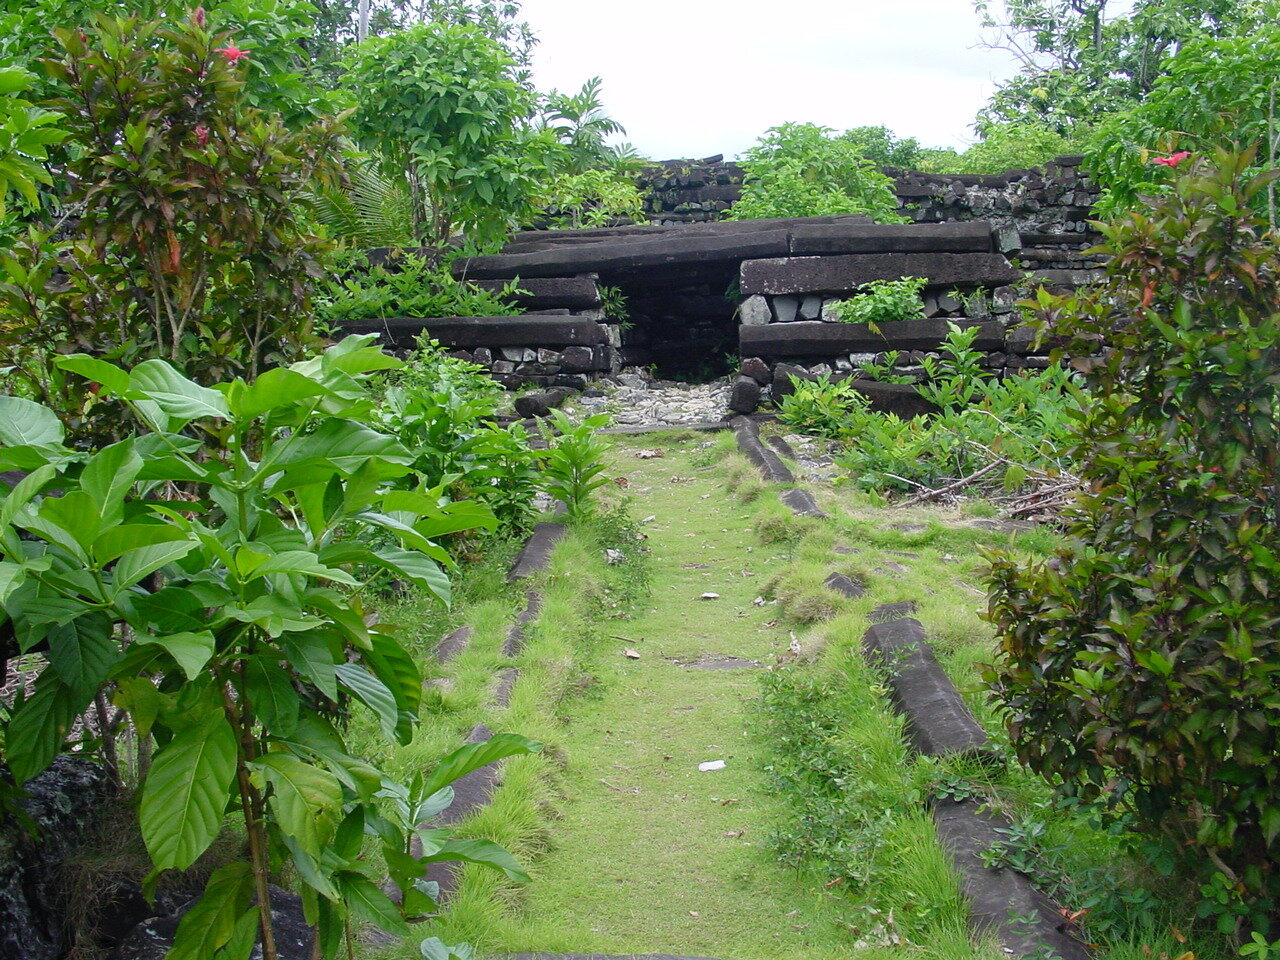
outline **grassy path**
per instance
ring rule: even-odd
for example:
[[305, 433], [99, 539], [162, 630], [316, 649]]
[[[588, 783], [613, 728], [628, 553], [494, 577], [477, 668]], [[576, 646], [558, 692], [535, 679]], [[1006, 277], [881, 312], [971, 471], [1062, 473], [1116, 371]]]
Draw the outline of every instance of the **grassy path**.
[[[663, 458], [637, 459], [638, 442], [616, 446], [611, 476], [626, 478], [636, 517], [646, 518], [653, 580], [650, 601], [635, 619], [620, 620], [594, 666], [594, 690], [576, 703], [559, 742], [567, 761], [558, 821], [551, 822], [548, 853], [537, 862], [518, 911], [489, 951], [597, 952], [615, 955], [662, 952], [752, 960], [845, 956], [848, 935], [831, 914], [820, 886], [774, 863], [763, 842], [780, 819], [761, 772], [761, 745], [750, 715], [758, 692], [758, 670], [696, 669], [683, 663], [728, 656], [770, 664], [789, 647], [789, 632], [777, 619], [777, 607], [753, 604], [764, 589], [771, 563], [785, 562], [786, 548], [761, 547], [752, 512], [726, 499], [722, 483], [692, 455], [707, 441], [699, 438], [665, 443]], [[723, 770], [699, 773], [699, 762], [724, 760]]]

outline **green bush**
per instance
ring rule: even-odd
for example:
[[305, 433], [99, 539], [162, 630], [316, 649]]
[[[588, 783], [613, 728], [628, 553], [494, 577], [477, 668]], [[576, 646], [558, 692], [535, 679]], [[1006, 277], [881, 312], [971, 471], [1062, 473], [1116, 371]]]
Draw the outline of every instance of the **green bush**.
[[880, 280], [870, 281], [859, 286], [860, 294], [852, 298], [834, 301], [830, 306], [841, 322], [877, 325], [881, 323], [923, 318], [924, 310], [921, 293], [927, 281], [921, 278], [905, 277], [898, 280]]
[[1107, 279], [1099, 288], [1075, 300], [1040, 296], [1046, 325], [1070, 339], [1073, 356], [1109, 348], [1086, 376], [1095, 393], [1074, 440], [1085, 486], [1069, 524], [1074, 543], [1050, 563], [1023, 568], [1000, 556], [992, 565], [990, 616], [1000, 635], [998, 658], [985, 672], [1020, 759], [1070, 795], [1101, 803], [1149, 833], [1173, 839], [1183, 875], [1202, 881], [1201, 911], [1229, 933], [1274, 929], [1280, 885], [1280, 735], [1280, 649], [1276, 589], [1280, 565], [1280, 516], [1277, 505], [1280, 450], [1276, 400], [1280, 374], [1280, 246], [1249, 207], [1276, 174], [1247, 178], [1253, 155], [1218, 154], [1216, 167], [1197, 163], [1148, 214], [1135, 213], [1106, 227]]
[[388, 265], [370, 265], [365, 253], [352, 253], [332, 257], [329, 275], [318, 290], [315, 303], [317, 324], [332, 328], [345, 322], [384, 318], [429, 318], [459, 316], [502, 316], [519, 314], [520, 310], [511, 303], [510, 296], [518, 290], [518, 281], [510, 282], [502, 291], [492, 292], [453, 277], [447, 265], [429, 257], [413, 254], [398, 256]]
[[891, 180], [862, 154], [854, 141], [832, 136], [832, 129], [813, 124], [789, 123], [769, 129], [741, 160], [746, 176], [741, 198], [730, 210], [729, 219], [738, 220], [854, 214], [865, 214], [882, 223], [901, 223], [907, 221], [897, 213], [898, 203]]
[[1005, 461], [1003, 471], [993, 471], [984, 486], [1015, 489], [1025, 482], [1029, 471], [1058, 474], [1065, 468], [1071, 425], [1084, 399], [1073, 381], [1073, 375], [1060, 366], [1001, 379], [983, 377], [978, 368], [979, 353], [970, 348], [977, 328], [962, 329], [953, 324], [938, 359], [925, 362], [926, 379], [916, 389], [940, 408], [937, 414], [909, 419], [871, 410], [867, 399], [847, 381], [833, 382], [825, 376], [812, 381], [794, 380], [794, 391], [781, 400], [779, 419], [788, 425], [844, 444], [836, 459], [855, 485], [866, 489], [907, 491], [936, 487], [974, 474], [1000, 457]]

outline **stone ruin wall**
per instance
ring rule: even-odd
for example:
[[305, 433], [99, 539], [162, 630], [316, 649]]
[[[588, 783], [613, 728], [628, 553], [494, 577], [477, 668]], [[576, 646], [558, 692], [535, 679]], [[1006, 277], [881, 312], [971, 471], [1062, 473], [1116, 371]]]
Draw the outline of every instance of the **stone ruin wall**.
[[[1048, 366], [1047, 349], [1036, 349], [1028, 332], [1017, 325], [1014, 304], [1038, 284], [1067, 291], [1098, 279], [1101, 259], [1085, 252], [1101, 239], [1087, 224], [1099, 191], [1080, 168], [1080, 156], [1064, 156], [1043, 167], [989, 176], [946, 176], [891, 169], [903, 215], [930, 234], [929, 225], [983, 232], [990, 245], [964, 248], [991, 252], [998, 268], [933, 274], [924, 292], [924, 319], [873, 340], [835, 321], [829, 301], [850, 296], [860, 281], [926, 274], [927, 257], [958, 247], [919, 242], [883, 257], [868, 271], [875, 249], [830, 247], [767, 249], [784, 221], [724, 222], [724, 214], [741, 193], [742, 168], [721, 158], [664, 162], [643, 178], [650, 224], [567, 231], [530, 230], [516, 235], [500, 254], [464, 263], [461, 274], [493, 287], [516, 274], [527, 292], [514, 302], [528, 312], [516, 318], [389, 319], [349, 325], [351, 331], [377, 330], [390, 348], [406, 348], [424, 327], [456, 355], [483, 365], [503, 386], [583, 388], [589, 380], [627, 365], [663, 364], [663, 358], [733, 352], [743, 361], [734, 404], [743, 411], [786, 392], [793, 376], [857, 377], [863, 363], [883, 361], [885, 351], [897, 350], [898, 376], [921, 377], [921, 360], [936, 352], [949, 322], [983, 327], [976, 346], [984, 352], [983, 366], [995, 375]], [[817, 258], [827, 273], [806, 278], [803, 269], [784, 286], [751, 286], [761, 270], [784, 270], [787, 257], [798, 267]], [[606, 316], [600, 287], [630, 282], [631, 312], [628, 318]], [[661, 254], [667, 247], [694, 250], [692, 258], [668, 269]], [[728, 287], [737, 286], [740, 304], [724, 299]], [[511, 265], [487, 274], [477, 266]], [[849, 224], [866, 218], [821, 218]]]

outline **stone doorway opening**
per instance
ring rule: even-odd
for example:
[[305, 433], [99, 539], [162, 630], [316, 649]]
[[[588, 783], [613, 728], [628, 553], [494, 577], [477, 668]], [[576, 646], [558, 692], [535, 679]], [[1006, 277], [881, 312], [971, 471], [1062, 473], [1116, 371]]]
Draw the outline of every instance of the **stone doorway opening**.
[[736, 265], [711, 268], [662, 278], [620, 278], [612, 284], [602, 277], [601, 283], [616, 288], [625, 302], [626, 318], [620, 328], [619, 360], [623, 365], [645, 367], [659, 379], [702, 384], [737, 372], [739, 341], [736, 292], [738, 273]]

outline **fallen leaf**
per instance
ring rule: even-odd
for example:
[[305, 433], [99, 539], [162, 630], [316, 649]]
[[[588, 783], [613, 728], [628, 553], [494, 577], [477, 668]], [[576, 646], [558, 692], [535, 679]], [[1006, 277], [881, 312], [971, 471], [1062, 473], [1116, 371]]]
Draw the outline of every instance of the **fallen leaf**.
[[640, 653], [631, 648], [627, 648], [624, 652], [623, 656], [629, 659], [637, 660], [641, 658]]
[[700, 915], [698, 911], [689, 911], [689, 915], [694, 918], [698, 918]]
[[736, 838], [744, 836], [746, 832], [745, 830], [738, 830], [734, 831], [728, 831], [723, 834], [727, 838]]

